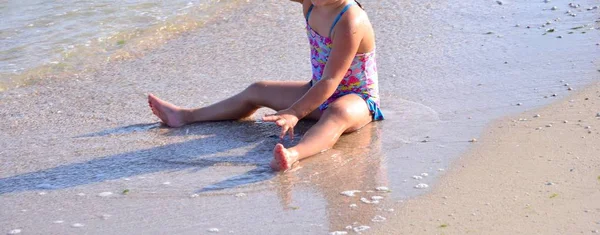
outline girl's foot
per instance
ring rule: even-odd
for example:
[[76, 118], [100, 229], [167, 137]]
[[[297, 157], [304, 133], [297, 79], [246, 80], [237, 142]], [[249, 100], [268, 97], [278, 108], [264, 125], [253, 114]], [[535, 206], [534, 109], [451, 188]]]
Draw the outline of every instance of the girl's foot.
[[152, 111], [156, 116], [160, 118], [163, 123], [170, 127], [179, 127], [185, 125], [186, 123], [184, 120], [184, 110], [172, 104], [162, 100], [151, 94], [148, 94], [148, 102], [150, 107]]
[[271, 162], [270, 165], [273, 170], [278, 171], [284, 171], [290, 169], [295, 162], [297, 162], [298, 157], [298, 153], [287, 149], [281, 144], [277, 144], [274, 149], [273, 152], [274, 158]]

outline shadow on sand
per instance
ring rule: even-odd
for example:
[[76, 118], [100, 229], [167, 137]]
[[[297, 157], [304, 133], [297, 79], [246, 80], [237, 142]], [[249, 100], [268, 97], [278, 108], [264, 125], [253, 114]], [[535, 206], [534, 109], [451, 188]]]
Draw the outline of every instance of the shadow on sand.
[[[211, 166], [219, 165], [242, 166], [255, 166], [257, 167], [247, 172], [197, 190], [203, 192], [226, 189], [268, 180], [276, 176], [278, 172], [273, 172], [268, 165], [273, 147], [280, 139], [272, 133], [278, 133], [277, 127], [271, 124], [248, 122], [230, 122], [200, 123], [174, 129], [164, 128], [158, 123], [130, 125], [74, 137], [72, 138], [95, 138], [100, 141], [111, 136], [138, 133], [150, 135], [156, 133], [160, 135], [201, 137], [179, 143], [168, 144], [147, 149], [106, 156], [83, 162], [69, 164], [47, 169], [0, 179], [0, 195], [8, 193], [37, 190], [56, 190], [140, 175], [164, 171], [176, 171], [187, 170], [198, 171]], [[313, 122], [301, 122], [298, 127], [298, 139], [306, 129], [311, 126]], [[284, 140], [284, 145], [288, 146], [292, 142]]]

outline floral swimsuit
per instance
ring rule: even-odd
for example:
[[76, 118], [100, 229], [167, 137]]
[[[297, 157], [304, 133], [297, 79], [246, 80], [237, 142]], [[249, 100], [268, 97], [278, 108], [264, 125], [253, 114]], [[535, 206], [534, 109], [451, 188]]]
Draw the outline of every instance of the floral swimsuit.
[[[318, 107], [321, 111], [325, 110], [330, 104], [340, 97], [349, 94], [357, 94], [365, 100], [372, 115], [374, 120], [382, 120], [384, 117], [379, 107], [378, 84], [378, 77], [375, 56], [375, 49], [371, 52], [356, 55], [353, 60], [350, 67], [334, 93], [322, 104]], [[356, 4], [354, 1], [344, 7], [344, 9], [339, 13], [330, 29], [329, 37], [321, 36], [307, 23], [313, 8], [311, 4], [306, 16], [307, 33], [311, 48], [311, 60], [313, 76], [310, 84], [314, 84], [322, 79], [323, 72], [332, 48], [333, 42], [331, 38], [331, 33], [335, 26], [342, 16], [350, 7]]]

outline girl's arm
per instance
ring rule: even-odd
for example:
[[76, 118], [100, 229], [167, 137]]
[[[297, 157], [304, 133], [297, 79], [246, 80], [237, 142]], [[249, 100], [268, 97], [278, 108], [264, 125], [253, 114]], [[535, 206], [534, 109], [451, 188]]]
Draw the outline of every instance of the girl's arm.
[[[329, 98], [335, 91], [346, 74], [357, 52], [366, 31], [366, 15], [360, 11], [355, 11], [349, 10], [342, 18], [336, 27], [335, 36], [333, 40], [333, 47], [327, 63], [325, 66], [322, 79], [311, 87], [307, 93], [287, 109], [279, 111], [276, 114], [264, 116], [262, 121], [273, 122], [282, 127], [280, 137], [283, 138], [288, 131], [290, 136], [293, 140], [294, 132], [293, 128], [298, 121], [309, 114]], [[306, 7], [310, 1], [303, 5]]]
[[289, 108], [299, 120], [309, 114], [329, 98], [335, 91], [346, 74], [358, 50], [361, 41], [365, 33], [365, 19], [366, 15], [360, 11], [348, 11], [340, 21], [336, 27], [335, 36], [333, 39], [333, 47], [331, 53], [324, 69], [323, 76], [321, 80], [312, 86], [310, 90]]

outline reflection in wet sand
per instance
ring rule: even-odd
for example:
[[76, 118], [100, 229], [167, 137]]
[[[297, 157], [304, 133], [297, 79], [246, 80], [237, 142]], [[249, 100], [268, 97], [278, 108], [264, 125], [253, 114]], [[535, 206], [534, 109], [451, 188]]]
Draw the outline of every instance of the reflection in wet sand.
[[[377, 191], [376, 187], [387, 186], [387, 178], [385, 166], [385, 157], [381, 150], [381, 131], [376, 122], [363, 127], [360, 131], [343, 136], [333, 149], [299, 163], [296, 169], [282, 174], [275, 180], [277, 184], [277, 193], [280, 198], [281, 205], [284, 210], [290, 210], [299, 209], [298, 205], [293, 205], [292, 202], [301, 200], [293, 200], [294, 184], [304, 185], [316, 189], [326, 202], [329, 231], [341, 231], [351, 229], [360, 230], [372, 225], [374, 221], [381, 222], [385, 219], [387, 211], [391, 211], [387, 201], [387, 191]], [[347, 196], [340, 193], [349, 190], [358, 190], [354, 196]]]

